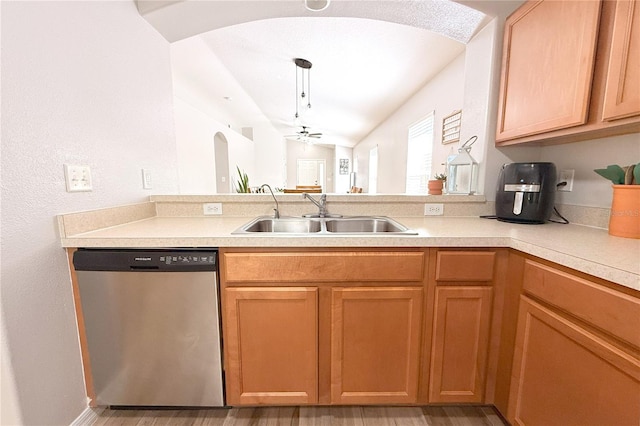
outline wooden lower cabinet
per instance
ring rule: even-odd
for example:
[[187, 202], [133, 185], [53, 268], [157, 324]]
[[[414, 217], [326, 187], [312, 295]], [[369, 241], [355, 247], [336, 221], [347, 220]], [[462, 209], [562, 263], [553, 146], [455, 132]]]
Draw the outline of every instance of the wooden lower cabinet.
[[508, 413], [508, 419], [513, 425], [542, 426], [600, 425], [637, 426], [640, 422], [640, 360], [593, 331], [522, 295], [519, 316]]
[[227, 405], [285, 404], [312, 404], [318, 401], [318, 327], [317, 288], [297, 287], [278, 287], [258, 288], [248, 287], [244, 288], [228, 288], [224, 290], [226, 326], [224, 343], [228, 357], [226, 375]]
[[[339, 251], [309, 249], [300, 253], [276, 250], [255, 253], [238, 249], [222, 249], [221, 289], [227, 404], [232, 406], [251, 405], [449, 404], [462, 403], [495, 404], [513, 425], [539, 426], [640, 425], [640, 339], [637, 334], [640, 315], [640, 293], [519, 252], [496, 249], [431, 249]], [[379, 274], [361, 269], [361, 265], [376, 265]]]
[[333, 288], [331, 307], [331, 402], [335, 404], [375, 404], [416, 403], [417, 399], [420, 358], [423, 289], [419, 288], [401, 287], [383, 288]]
[[486, 377], [486, 368], [489, 339], [493, 289], [489, 287], [440, 287], [436, 289], [435, 311], [429, 393], [429, 402], [438, 403], [483, 403]]
[[417, 403], [423, 338], [426, 271], [428, 249], [411, 248], [400, 250], [390, 248], [353, 250], [337, 249], [257, 249], [221, 248], [221, 267], [220, 274], [227, 399], [228, 405], [291, 405], [406, 404]]

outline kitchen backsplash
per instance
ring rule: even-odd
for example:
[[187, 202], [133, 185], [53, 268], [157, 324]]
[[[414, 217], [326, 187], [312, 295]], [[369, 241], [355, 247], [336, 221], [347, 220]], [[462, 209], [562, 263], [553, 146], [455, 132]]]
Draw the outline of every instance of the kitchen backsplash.
[[[60, 236], [72, 235], [157, 216], [164, 217], [185, 217], [204, 216], [204, 205], [208, 203], [222, 203], [222, 216], [241, 217], [253, 217], [272, 214], [275, 204], [270, 194], [218, 194], [216, 195], [172, 195], [151, 196], [148, 202], [66, 214], [57, 216]], [[329, 213], [347, 215], [376, 215], [400, 218], [405, 217], [424, 217], [425, 203], [443, 204], [444, 217], [465, 217], [485, 215], [491, 215], [495, 213], [494, 203], [479, 195], [465, 196], [447, 196], [359, 195], [327, 195], [327, 205]], [[607, 229], [610, 209], [569, 205], [557, 205], [559, 212], [573, 224]], [[315, 213], [317, 208], [298, 194], [277, 194], [279, 209], [282, 216], [300, 216], [307, 213]]]

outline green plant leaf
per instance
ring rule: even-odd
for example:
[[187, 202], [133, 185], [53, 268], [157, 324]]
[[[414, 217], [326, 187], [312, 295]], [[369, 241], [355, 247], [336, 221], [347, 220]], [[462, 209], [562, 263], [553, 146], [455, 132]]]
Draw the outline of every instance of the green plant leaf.
[[249, 181], [248, 175], [240, 170], [238, 165], [237, 167], [236, 165], [238, 176], [239, 174], [239, 179], [237, 182], [236, 191], [239, 193], [248, 193], [250, 192]]
[[594, 171], [598, 174], [604, 177], [609, 180], [614, 184], [624, 184], [625, 173], [621, 166], [615, 165], [610, 165], [605, 169], [595, 169]]

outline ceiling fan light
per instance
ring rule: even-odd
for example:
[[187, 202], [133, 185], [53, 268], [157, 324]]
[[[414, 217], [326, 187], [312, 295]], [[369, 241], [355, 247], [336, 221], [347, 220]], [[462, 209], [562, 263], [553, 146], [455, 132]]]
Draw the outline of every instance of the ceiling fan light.
[[330, 0], [305, 0], [304, 2], [305, 6], [308, 10], [313, 11], [315, 12], [324, 10], [329, 6], [330, 2]]

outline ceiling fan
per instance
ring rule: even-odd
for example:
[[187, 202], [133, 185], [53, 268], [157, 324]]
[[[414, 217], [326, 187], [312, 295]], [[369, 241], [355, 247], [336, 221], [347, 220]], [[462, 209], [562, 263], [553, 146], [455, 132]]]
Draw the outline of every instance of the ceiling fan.
[[293, 135], [285, 135], [286, 138], [296, 138], [293, 140], [296, 140], [308, 142], [310, 138], [320, 138], [322, 137], [322, 133], [311, 133], [309, 132], [309, 128], [306, 126], [301, 126], [302, 130]]

